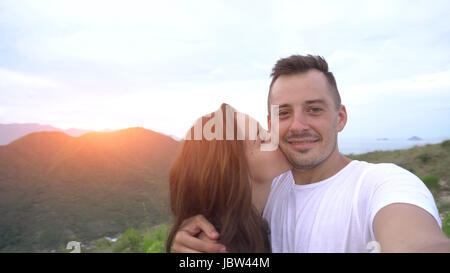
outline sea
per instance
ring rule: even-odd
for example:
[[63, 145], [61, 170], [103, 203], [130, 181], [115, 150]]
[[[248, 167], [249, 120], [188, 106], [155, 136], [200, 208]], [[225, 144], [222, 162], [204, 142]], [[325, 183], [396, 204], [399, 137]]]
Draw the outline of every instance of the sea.
[[418, 140], [410, 140], [407, 138], [382, 138], [378, 139], [364, 138], [359, 138], [342, 137], [338, 138], [338, 143], [339, 151], [343, 154], [363, 154], [368, 152], [394, 150], [411, 148], [415, 146], [423, 146], [423, 145], [440, 143], [445, 140], [450, 139], [450, 137], [434, 138], [421, 138]]

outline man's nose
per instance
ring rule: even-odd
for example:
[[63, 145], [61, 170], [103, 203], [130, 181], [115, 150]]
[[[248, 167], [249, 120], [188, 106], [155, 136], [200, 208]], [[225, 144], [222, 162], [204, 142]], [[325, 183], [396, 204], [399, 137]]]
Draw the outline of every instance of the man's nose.
[[300, 133], [306, 130], [310, 129], [310, 128], [307, 117], [301, 113], [295, 113], [293, 117], [292, 121], [290, 125], [289, 130], [292, 133]]

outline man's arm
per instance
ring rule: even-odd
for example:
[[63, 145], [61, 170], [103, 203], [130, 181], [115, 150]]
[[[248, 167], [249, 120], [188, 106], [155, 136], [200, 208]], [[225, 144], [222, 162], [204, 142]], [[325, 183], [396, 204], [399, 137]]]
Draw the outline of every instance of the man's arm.
[[373, 222], [373, 229], [375, 237], [381, 247], [381, 252], [450, 252], [450, 239], [443, 233], [434, 217], [422, 208], [411, 204], [401, 203], [394, 203], [382, 208], [375, 216]]
[[220, 236], [214, 227], [206, 218], [201, 215], [196, 216], [192, 217], [185, 220], [176, 234], [174, 238], [174, 242], [172, 246], [172, 251], [179, 253], [189, 253], [210, 252], [208, 253], [222, 252], [222, 253], [226, 252], [226, 247], [223, 245], [218, 243], [217, 240]]

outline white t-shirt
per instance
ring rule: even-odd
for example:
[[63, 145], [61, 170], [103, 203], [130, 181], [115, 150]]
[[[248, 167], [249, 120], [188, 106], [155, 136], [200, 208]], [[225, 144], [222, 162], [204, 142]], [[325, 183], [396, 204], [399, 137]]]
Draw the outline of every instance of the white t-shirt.
[[377, 212], [385, 206], [394, 203], [408, 203], [421, 207], [431, 214], [442, 227], [441, 221], [432, 195], [421, 180], [416, 176], [408, 171], [394, 164], [388, 163], [374, 164], [361, 161], [353, 160], [335, 175], [322, 181], [305, 185], [296, 185], [291, 171], [282, 174], [273, 180], [269, 196], [262, 215], [268, 222], [271, 230], [270, 239], [273, 252], [368, 252], [372, 249], [368, 243], [375, 240], [372, 225], [373, 220]]

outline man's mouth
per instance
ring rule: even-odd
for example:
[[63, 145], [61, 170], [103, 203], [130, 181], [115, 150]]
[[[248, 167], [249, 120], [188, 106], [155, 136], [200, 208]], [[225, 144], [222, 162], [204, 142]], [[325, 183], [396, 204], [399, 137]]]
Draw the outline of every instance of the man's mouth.
[[294, 149], [301, 150], [309, 149], [313, 147], [320, 139], [316, 138], [302, 138], [300, 139], [291, 139], [287, 141]]

